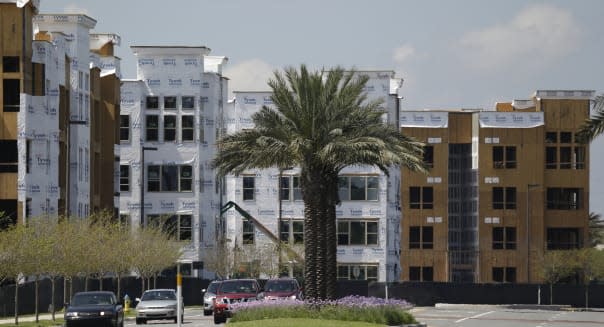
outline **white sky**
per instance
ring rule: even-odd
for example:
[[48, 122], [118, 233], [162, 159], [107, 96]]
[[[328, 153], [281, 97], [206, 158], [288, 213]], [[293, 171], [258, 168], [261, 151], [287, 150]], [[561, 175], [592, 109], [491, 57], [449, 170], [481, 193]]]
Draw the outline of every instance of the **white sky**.
[[[122, 44], [116, 55], [121, 57], [124, 78], [136, 78], [136, 63], [129, 46], [134, 45], [203, 45], [212, 49], [212, 55], [224, 55], [230, 59], [224, 73], [230, 80], [230, 90], [267, 90], [266, 81], [274, 70], [303, 63], [315, 69], [340, 65], [346, 68], [394, 70], [405, 81], [402, 90], [404, 109], [445, 108], [493, 108], [495, 102], [528, 98], [536, 89], [593, 89], [600, 95], [604, 90], [604, 0], [559, 0], [541, 1], [519, 0], [494, 1], [474, 0], [418, 0], [414, 1], [396, 0], [179, 0], [41, 0], [41, 13], [85, 13], [98, 21], [95, 31], [116, 33], [122, 37]], [[604, 135], [591, 146], [591, 211], [604, 214], [604, 168]]]

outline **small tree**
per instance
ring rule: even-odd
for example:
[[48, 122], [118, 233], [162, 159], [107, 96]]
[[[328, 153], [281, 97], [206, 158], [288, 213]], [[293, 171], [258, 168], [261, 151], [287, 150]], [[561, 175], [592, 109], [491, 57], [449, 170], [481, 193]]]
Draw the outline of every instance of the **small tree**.
[[604, 278], [604, 251], [599, 250], [592, 248], [582, 248], [584, 249], [575, 250], [570, 257], [572, 263], [578, 274], [581, 278], [583, 284], [585, 288], [585, 307], [588, 308], [589, 302], [589, 284], [594, 280]]
[[538, 262], [539, 272], [544, 281], [549, 284], [550, 292], [550, 304], [553, 304], [553, 284], [557, 283], [564, 278], [569, 277], [574, 271], [574, 267], [571, 259], [570, 251], [560, 250], [553, 250], [551, 251], [546, 251], [543, 256]]

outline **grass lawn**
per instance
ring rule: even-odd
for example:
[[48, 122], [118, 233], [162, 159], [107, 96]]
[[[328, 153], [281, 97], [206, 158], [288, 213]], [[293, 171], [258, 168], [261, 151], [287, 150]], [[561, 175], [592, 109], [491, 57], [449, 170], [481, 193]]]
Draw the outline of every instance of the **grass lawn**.
[[309, 326], [318, 327], [375, 327], [379, 326], [382, 327], [385, 325], [381, 325], [363, 322], [349, 321], [329, 320], [311, 319], [305, 318], [289, 319], [282, 318], [278, 319], [268, 319], [249, 321], [232, 323], [228, 322], [227, 326], [238, 327], [280, 327], [284, 326], [291, 327], [305, 327]]

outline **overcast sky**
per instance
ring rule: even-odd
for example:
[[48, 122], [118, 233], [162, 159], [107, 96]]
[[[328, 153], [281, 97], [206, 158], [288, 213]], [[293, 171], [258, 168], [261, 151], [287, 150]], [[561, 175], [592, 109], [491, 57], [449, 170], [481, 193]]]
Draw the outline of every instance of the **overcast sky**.
[[[84, 13], [97, 20], [95, 31], [116, 33], [122, 37], [122, 43], [116, 54], [122, 58], [123, 78], [136, 78], [136, 62], [129, 47], [133, 45], [203, 45], [212, 49], [211, 55], [225, 55], [230, 59], [224, 73], [230, 80], [230, 90], [267, 90], [266, 81], [275, 69], [303, 63], [315, 69], [340, 65], [346, 68], [392, 70], [405, 80], [401, 91], [404, 109], [483, 108], [492, 110], [495, 102], [529, 98], [536, 89], [592, 89], [599, 94], [604, 92], [604, 0], [531, 1], [512, 0], [498, 1], [470, 0], [445, 1], [423, 0], [410, 1], [396, 0], [178, 0], [41, 0], [41, 13]], [[591, 146], [591, 211], [604, 214], [604, 140], [604, 135]]]

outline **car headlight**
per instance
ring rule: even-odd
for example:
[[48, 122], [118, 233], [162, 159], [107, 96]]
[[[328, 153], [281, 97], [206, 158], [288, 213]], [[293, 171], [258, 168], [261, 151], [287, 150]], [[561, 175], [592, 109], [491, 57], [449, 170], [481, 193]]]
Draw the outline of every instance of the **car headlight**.
[[101, 311], [100, 314], [100, 316], [108, 316], [113, 314], [113, 312], [111, 311]]
[[67, 317], [77, 317], [78, 315], [78, 313], [76, 312], [68, 312], [64, 315]]
[[293, 295], [288, 298], [294, 300], [298, 297], [296, 295]]

